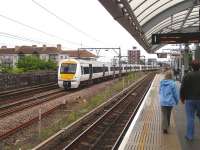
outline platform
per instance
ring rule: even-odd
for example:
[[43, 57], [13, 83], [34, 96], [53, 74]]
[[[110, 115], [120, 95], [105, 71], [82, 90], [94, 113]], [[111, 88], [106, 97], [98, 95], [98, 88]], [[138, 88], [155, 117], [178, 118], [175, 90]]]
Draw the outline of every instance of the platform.
[[122, 142], [118, 150], [176, 150], [188, 150], [186, 149], [195, 150], [200, 149], [200, 124], [196, 118], [195, 126], [196, 132], [194, 141], [190, 142], [186, 141], [184, 137], [186, 126], [185, 116], [184, 105], [179, 102], [179, 105], [174, 108], [172, 112], [171, 123], [168, 134], [163, 134], [161, 128], [161, 114], [159, 101], [159, 97], [158, 93], [160, 80], [163, 78], [163, 74], [158, 74], [154, 79], [150, 89], [147, 94], [137, 113]]

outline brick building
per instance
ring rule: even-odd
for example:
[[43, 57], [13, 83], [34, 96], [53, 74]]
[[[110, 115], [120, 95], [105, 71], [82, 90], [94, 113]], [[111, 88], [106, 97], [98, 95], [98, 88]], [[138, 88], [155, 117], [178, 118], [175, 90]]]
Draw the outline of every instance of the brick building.
[[140, 50], [128, 50], [128, 63], [131, 64], [139, 64], [140, 60]]
[[62, 50], [60, 44], [58, 44], [57, 47], [48, 47], [45, 45], [44, 45], [41, 47], [37, 47], [36, 45], [28, 46], [17, 46], [14, 48], [7, 48], [6, 46], [2, 46], [0, 49], [0, 64], [6, 66], [15, 66], [19, 59], [25, 56], [33, 55], [39, 57], [44, 60], [51, 60], [57, 63], [61, 60], [63, 59], [72, 58], [76, 58], [87, 59], [87, 60], [96, 58], [96, 55], [93, 54], [85, 50]]

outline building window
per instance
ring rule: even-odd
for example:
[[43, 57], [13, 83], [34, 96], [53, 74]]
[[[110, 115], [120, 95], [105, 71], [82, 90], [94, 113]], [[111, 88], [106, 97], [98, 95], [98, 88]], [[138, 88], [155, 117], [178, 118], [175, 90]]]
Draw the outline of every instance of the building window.
[[49, 60], [56, 61], [57, 59], [57, 55], [55, 54], [49, 54]]
[[18, 55], [19, 59], [23, 59], [25, 56], [23, 52], [20, 52]]
[[35, 51], [34, 51], [32, 55], [39, 58], [39, 53]]

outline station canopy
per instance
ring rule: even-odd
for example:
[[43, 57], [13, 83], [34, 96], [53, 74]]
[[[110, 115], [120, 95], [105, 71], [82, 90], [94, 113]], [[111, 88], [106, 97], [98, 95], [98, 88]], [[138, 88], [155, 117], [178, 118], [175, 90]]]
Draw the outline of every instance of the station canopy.
[[107, 10], [113, 17], [117, 21], [129, 32], [146, 51], [152, 53], [164, 45], [151, 45], [151, 35], [158, 33], [176, 33], [195, 32], [199, 32], [199, 22], [200, 18], [199, 18], [200, 0], [98, 0]]

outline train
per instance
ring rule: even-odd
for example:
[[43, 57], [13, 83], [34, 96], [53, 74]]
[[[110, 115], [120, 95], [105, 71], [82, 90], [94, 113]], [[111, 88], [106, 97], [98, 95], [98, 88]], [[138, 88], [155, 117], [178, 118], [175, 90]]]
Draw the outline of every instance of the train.
[[74, 89], [78, 88], [81, 84], [87, 84], [93, 82], [91, 81], [96, 81], [103, 80], [119, 76], [120, 74], [122, 75], [131, 72], [135, 71], [139, 71], [154, 70], [160, 68], [157, 66], [148, 65], [130, 64], [122, 64], [121, 67], [121, 71], [119, 65], [114, 65], [111, 63], [107, 63], [95, 61], [88, 60], [74, 59], [64, 59], [59, 62], [58, 73], [58, 83], [59, 87], [67, 90], [68, 89]]

